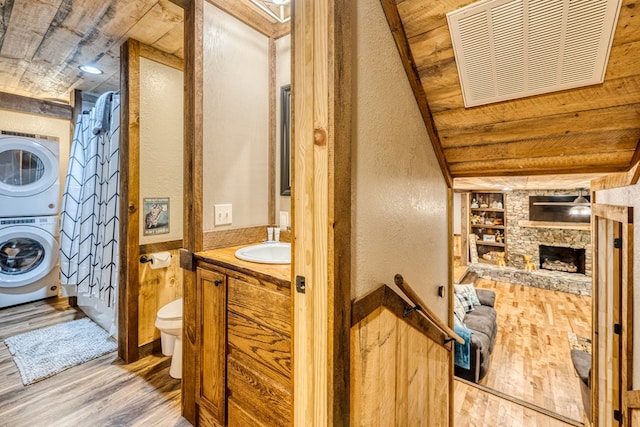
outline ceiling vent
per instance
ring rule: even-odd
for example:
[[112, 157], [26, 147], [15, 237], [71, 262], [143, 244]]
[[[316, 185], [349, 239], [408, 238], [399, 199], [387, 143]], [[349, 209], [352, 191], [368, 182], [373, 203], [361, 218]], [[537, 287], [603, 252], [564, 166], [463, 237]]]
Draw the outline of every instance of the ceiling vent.
[[603, 82], [610, 49], [622, 0], [483, 0], [447, 14], [465, 105], [469, 107], [544, 93], [590, 85]]

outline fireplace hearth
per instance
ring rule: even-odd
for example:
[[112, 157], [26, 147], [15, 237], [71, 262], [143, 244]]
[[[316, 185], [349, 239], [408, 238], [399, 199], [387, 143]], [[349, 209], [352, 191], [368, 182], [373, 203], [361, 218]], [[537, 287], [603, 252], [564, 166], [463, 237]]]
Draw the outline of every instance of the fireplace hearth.
[[540, 263], [540, 268], [552, 271], [559, 271], [563, 272], [585, 274], [585, 249], [578, 249], [567, 247], [563, 247], [543, 245], [539, 245]]

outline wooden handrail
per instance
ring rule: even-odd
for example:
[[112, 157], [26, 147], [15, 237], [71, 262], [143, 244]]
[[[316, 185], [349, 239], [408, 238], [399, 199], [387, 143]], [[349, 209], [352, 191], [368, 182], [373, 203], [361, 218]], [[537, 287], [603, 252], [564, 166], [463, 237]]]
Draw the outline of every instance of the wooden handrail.
[[377, 310], [384, 308], [392, 313], [398, 318], [409, 324], [417, 330], [435, 342], [441, 345], [449, 351], [452, 351], [452, 346], [446, 344], [451, 341], [448, 335], [441, 331], [434, 323], [430, 321], [416, 310], [414, 310], [408, 301], [400, 295], [399, 291], [383, 284], [378, 288], [357, 299], [352, 302], [351, 313], [351, 327], [355, 326]]
[[404, 279], [401, 274], [396, 274], [394, 277], [394, 282], [415, 306], [415, 310], [418, 311], [432, 323], [442, 332], [447, 336], [461, 344], [465, 343], [464, 339], [457, 334], [447, 325], [432, 311], [428, 307], [415, 292]]

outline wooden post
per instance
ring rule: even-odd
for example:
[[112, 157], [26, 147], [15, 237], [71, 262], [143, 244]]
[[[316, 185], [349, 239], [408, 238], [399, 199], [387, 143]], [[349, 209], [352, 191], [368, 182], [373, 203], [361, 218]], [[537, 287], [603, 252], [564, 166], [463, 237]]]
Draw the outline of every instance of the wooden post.
[[[202, 177], [203, 171], [202, 157], [203, 141], [203, 50], [203, 0], [186, 1], [184, 28], [185, 55], [184, 80], [185, 89], [184, 110], [184, 228], [183, 244], [189, 255], [203, 249], [203, 226], [202, 221], [203, 211], [202, 207], [203, 183]], [[196, 402], [196, 357], [197, 352], [196, 331], [196, 272], [184, 269], [183, 274], [183, 305], [185, 309], [183, 313], [183, 370], [182, 393], [182, 415], [195, 426], [197, 417]]]
[[296, 277], [304, 277], [306, 282], [305, 294], [294, 291], [294, 425], [349, 425], [350, 264], [351, 206], [350, 107], [351, 79], [349, 34], [352, 2], [335, 2], [327, 0], [295, 0], [293, 4], [292, 69], [292, 132], [293, 182], [292, 195], [293, 239], [292, 282], [296, 283]]
[[121, 242], [119, 248], [119, 257], [120, 263], [118, 293], [118, 355], [128, 364], [138, 359], [138, 290], [139, 266], [138, 262], [139, 212], [139, 60], [140, 42], [129, 39], [121, 47], [120, 57], [121, 63], [121, 111], [120, 150], [120, 206], [119, 210]]

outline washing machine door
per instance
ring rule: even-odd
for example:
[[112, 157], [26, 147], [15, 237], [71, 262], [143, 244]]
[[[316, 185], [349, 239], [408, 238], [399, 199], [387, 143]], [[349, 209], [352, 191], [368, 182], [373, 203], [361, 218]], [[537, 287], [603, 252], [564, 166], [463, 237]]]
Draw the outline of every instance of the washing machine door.
[[30, 284], [46, 276], [52, 269], [57, 268], [59, 246], [54, 237], [46, 231], [27, 226], [16, 226], [0, 230], [0, 287], [17, 287]]
[[39, 142], [40, 140], [25, 137], [3, 136], [0, 140], [0, 195], [16, 197], [26, 197], [41, 193], [51, 187], [58, 178], [58, 160], [55, 152]]

